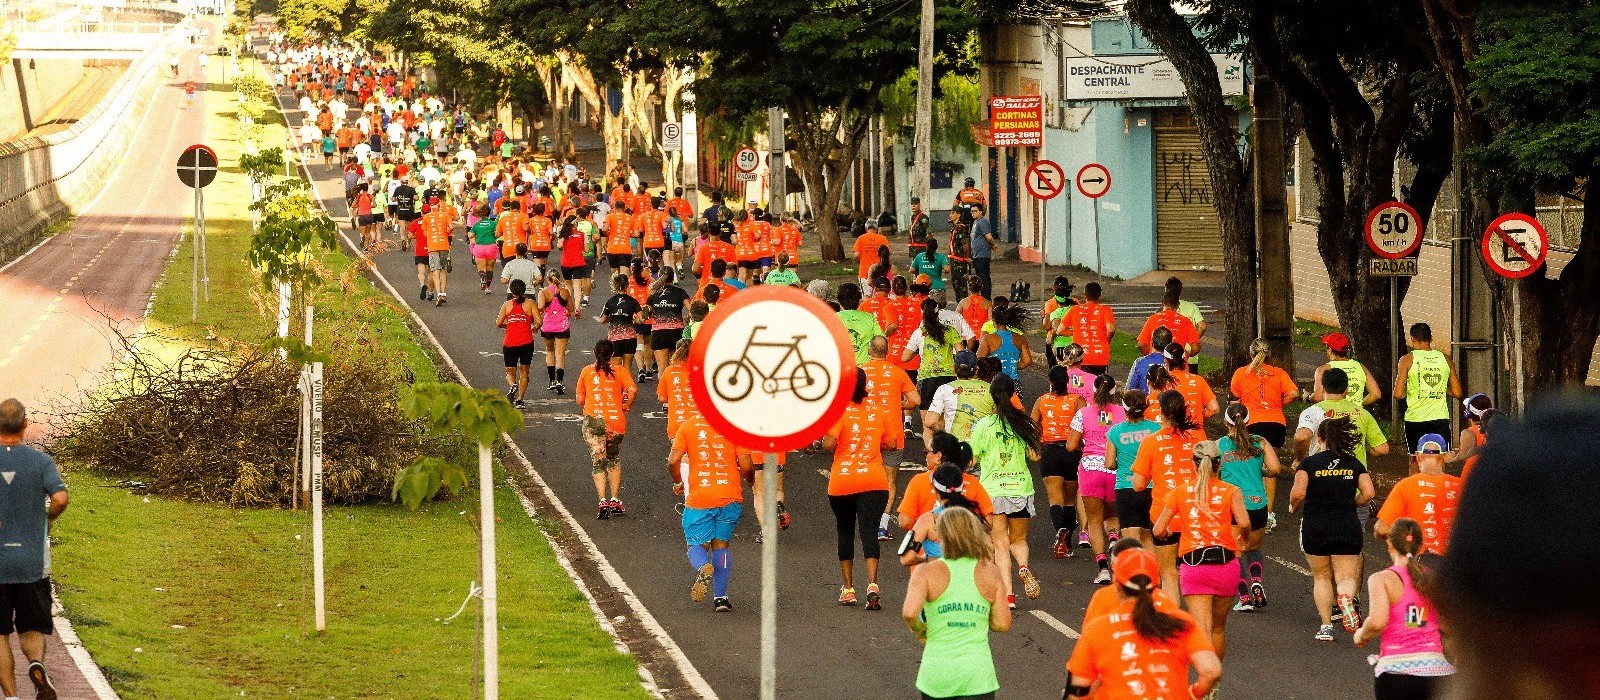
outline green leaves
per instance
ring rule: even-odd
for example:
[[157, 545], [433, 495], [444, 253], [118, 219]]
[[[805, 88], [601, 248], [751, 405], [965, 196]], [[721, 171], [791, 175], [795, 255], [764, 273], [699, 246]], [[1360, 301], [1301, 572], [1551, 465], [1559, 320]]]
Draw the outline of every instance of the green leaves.
[[268, 354], [280, 350], [284, 351], [286, 360], [291, 364], [302, 365], [320, 362], [327, 363], [331, 362], [331, 355], [325, 351], [320, 351], [305, 343], [302, 339], [295, 337], [279, 337], [275, 336], [261, 343], [261, 353]]
[[[483, 449], [490, 448], [501, 434], [519, 428], [523, 423], [523, 415], [501, 394], [491, 389], [475, 390], [455, 383], [426, 382], [416, 384], [402, 391], [400, 402], [401, 410], [408, 419], [422, 422], [428, 431], [437, 434], [462, 434], [473, 440]], [[467, 482], [467, 467], [437, 458], [424, 458], [396, 475], [392, 496], [414, 510], [422, 502], [432, 498], [444, 487], [458, 494]]]
[[[311, 262], [311, 252], [316, 246], [331, 250], [335, 245], [336, 225], [314, 199], [302, 181], [283, 179], [266, 185], [264, 196], [250, 207], [261, 216], [246, 256], [251, 265], [263, 272], [263, 287], [269, 291], [278, 283], [287, 283], [302, 289], [318, 284], [321, 280]], [[279, 151], [276, 163], [281, 163], [282, 155]]]
[[392, 499], [403, 503], [414, 511], [424, 502], [433, 498], [444, 488], [457, 495], [465, 489], [468, 473], [465, 467], [434, 457], [423, 457], [409, 467], [397, 473], [391, 495]]

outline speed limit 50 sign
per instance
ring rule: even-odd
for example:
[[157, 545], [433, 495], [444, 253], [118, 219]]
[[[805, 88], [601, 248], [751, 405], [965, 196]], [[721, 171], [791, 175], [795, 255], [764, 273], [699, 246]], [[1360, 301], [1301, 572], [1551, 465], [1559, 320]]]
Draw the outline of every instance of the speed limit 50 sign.
[[1391, 201], [1379, 205], [1370, 211], [1365, 223], [1365, 235], [1367, 243], [1375, 255], [1388, 259], [1398, 259], [1413, 255], [1421, 244], [1423, 231], [1419, 215], [1411, 206], [1399, 201]]

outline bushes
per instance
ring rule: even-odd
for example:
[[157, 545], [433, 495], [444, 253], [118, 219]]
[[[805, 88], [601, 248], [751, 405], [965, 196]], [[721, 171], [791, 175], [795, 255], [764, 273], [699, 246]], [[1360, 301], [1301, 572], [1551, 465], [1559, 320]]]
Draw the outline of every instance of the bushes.
[[237, 76], [234, 81], [235, 90], [248, 99], [267, 105], [275, 104], [276, 97], [276, 91], [261, 78], [248, 73]]

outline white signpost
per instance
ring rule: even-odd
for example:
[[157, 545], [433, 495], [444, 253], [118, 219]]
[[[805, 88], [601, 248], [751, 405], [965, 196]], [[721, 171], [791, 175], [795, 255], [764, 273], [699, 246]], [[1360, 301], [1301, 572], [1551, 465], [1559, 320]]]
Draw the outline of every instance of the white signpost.
[[[1066, 179], [1064, 171], [1060, 165], [1050, 160], [1040, 160], [1031, 165], [1026, 172], [1024, 183], [1030, 195], [1042, 202], [1047, 202], [1062, 193], [1066, 188]], [[1040, 289], [1046, 289], [1046, 257], [1045, 250], [1048, 226], [1048, 209], [1041, 218], [1039, 246], [1040, 264]]]
[[1075, 175], [1075, 187], [1080, 194], [1091, 200], [1096, 254], [1096, 270], [1103, 264], [1103, 257], [1099, 224], [1100, 198], [1104, 197], [1110, 190], [1112, 178], [1108, 168], [1100, 163], [1087, 163]]

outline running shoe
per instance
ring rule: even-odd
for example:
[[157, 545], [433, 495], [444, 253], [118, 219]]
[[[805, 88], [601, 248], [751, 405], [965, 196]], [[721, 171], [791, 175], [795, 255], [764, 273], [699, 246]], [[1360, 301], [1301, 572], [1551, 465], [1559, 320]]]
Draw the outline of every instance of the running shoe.
[[587, 306], [590, 302], [590, 297], [588, 296], [584, 296], [582, 302], [582, 306]]
[[1007, 604], [1010, 609], [1016, 609], [1016, 596], [1013, 594], [1007, 594]]
[[891, 539], [888, 527], [879, 527], [877, 534], [877, 539], [880, 541], [887, 541]]
[[714, 566], [708, 561], [698, 569], [690, 590], [690, 597], [693, 602], [703, 602], [710, 588], [714, 573]]
[[1275, 513], [1269, 512], [1267, 518], [1267, 523], [1263, 533], [1270, 535], [1277, 525], [1277, 521]]
[[508, 388], [506, 392], [506, 396], [507, 400], [512, 401], [516, 400], [516, 388], [517, 387], [513, 386]]
[[1107, 543], [1108, 550], [1120, 540], [1120, 535], [1118, 531], [1113, 530], [1112, 532], [1108, 533], [1108, 545]]
[[1087, 548], [1091, 547], [1089, 536], [1086, 531], [1080, 531], [1078, 538], [1078, 546], [1081, 548]]
[[1256, 607], [1248, 596], [1240, 596], [1232, 608], [1234, 612], [1254, 612]]
[[428, 289], [427, 285], [422, 285], [420, 289], [419, 295], [419, 299], [423, 301], [428, 301]]
[[559, 384], [554, 381], [550, 381], [547, 385], [547, 391], [554, 392]]
[[1037, 599], [1040, 594], [1040, 585], [1038, 580], [1026, 566], [1019, 569], [1019, 576], [1022, 580], [1026, 597], [1030, 599]]
[[1267, 606], [1267, 600], [1264, 590], [1264, 586], [1260, 579], [1254, 579], [1250, 585], [1250, 594], [1253, 605], [1257, 608], [1263, 608]]
[[779, 500], [776, 505], [778, 521], [778, 526], [780, 530], [786, 530], [792, 525], [792, 519], [790, 515], [787, 511], [783, 501]]
[[555, 386], [555, 393], [558, 395], [565, 395], [564, 385], [558, 382]]
[[445, 305], [447, 302], [447, 294], [442, 292], [438, 294], [436, 305], [441, 306]]
[[28, 677], [36, 687], [36, 700], [57, 700], [57, 692], [42, 662], [33, 660], [28, 669]]
[[1361, 615], [1352, 596], [1345, 594], [1339, 594], [1337, 601], [1340, 612], [1340, 621], [1345, 631], [1353, 633], [1361, 627]]
[[437, 296], [433, 293], [429, 292], [426, 296], [425, 301], [434, 301]]
[[1056, 534], [1055, 543], [1053, 549], [1054, 558], [1059, 559], [1069, 558], [1072, 554], [1069, 543], [1070, 535], [1070, 531], [1066, 529], [1059, 529]]
[[913, 427], [910, 420], [906, 419], [903, 423], [903, 431], [905, 435], [909, 436], [915, 434]]
[[869, 584], [867, 589], [864, 610], [881, 610], [881, 597], [879, 588], [877, 584]]
[[518, 399], [514, 401], [514, 405], [518, 410], [522, 410], [526, 408], [526, 404], [524, 400]]
[[1320, 626], [1313, 638], [1318, 641], [1325, 641], [1330, 642], [1334, 640], [1334, 626], [1330, 624]]
[[610, 513], [609, 502], [603, 499], [599, 502], [598, 509], [598, 513], [597, 520], [608, 520], [610, 517]]
[[857, 602], [857, 598], [855, 589], [841, 586], [838, 603], [845, 606], [854, 606]]
[[754, 538], [755, 543], [760, 544], [764, 544], [764, 536], [762, 532], [758, 531], [755, 535]]
[[729, 612], [733, 610], [733, 607], [729, 598], [725, 596], [715, 597], [713, 601], [715, 612]]
[[609, 500], [609, 507], [613, 514], [620, 515], [625, 515], [627, 511], [620, 500], [621, 499], [613, 498]]
[[1097, 585], [1106, 585], [1110, 583], [1112, 579], [1110, 569], [1105, 567], [1100, 567], [1094, 580], [1093, 583]]

